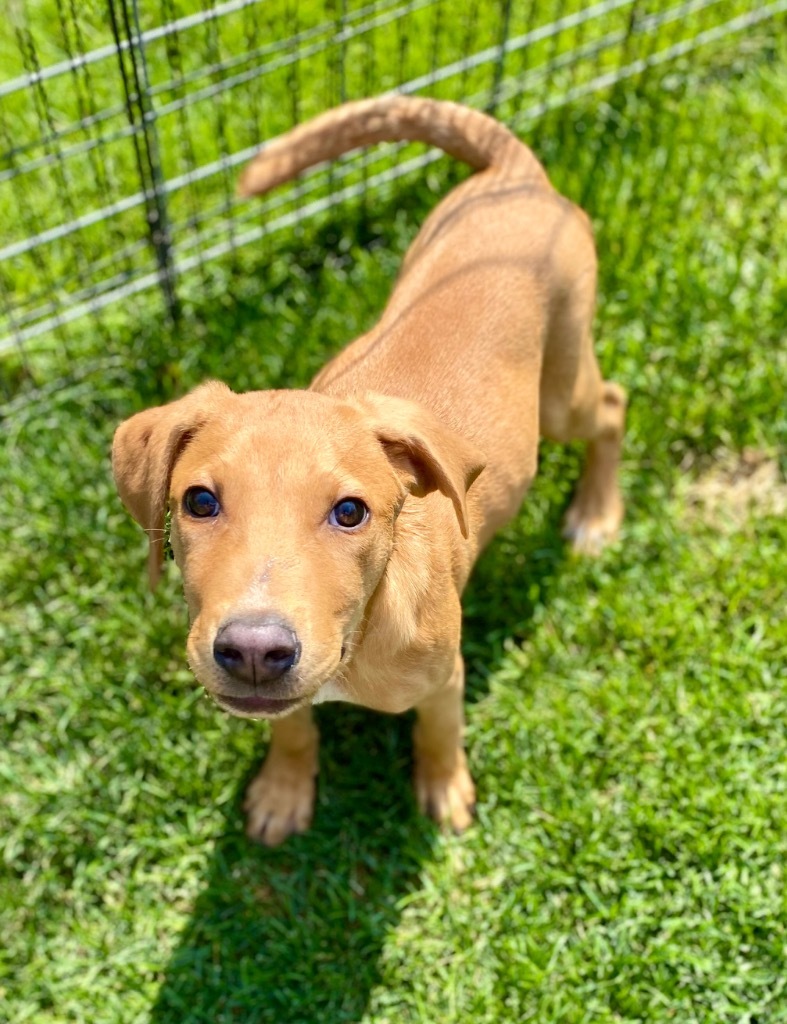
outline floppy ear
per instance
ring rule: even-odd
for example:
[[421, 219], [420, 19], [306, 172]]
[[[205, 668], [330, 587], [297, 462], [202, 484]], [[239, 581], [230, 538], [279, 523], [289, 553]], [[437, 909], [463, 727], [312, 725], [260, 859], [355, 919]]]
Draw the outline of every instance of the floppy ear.
[[149, 540], [148, 572], [151, 590], [155, 588], [160, 576], [164, 552], [165, 518], [170, 480], [175, 463], [193, 435], [204, 423], [222, 397], [230, 393], [229, 387], [219, 382], [207, 382], [183, 398], [165, 405], [138, 413], [120, 425], [115, 433], [112, 448], [112, 466], [117, 489], [126, 508], [147, 533]]
[[437, 489], [452, 500], [463, 536], [467, 538], [469, 529], [466, 499], [467, 492], [484, 467], [486, 458], [475, 445], [445, 425], [423, 405], [403, 399], [380, 395], [366, 395], [360, 404], [370, 416], [372, 429], [382, 444], [395, 470], [410, 493], [419, 497]]

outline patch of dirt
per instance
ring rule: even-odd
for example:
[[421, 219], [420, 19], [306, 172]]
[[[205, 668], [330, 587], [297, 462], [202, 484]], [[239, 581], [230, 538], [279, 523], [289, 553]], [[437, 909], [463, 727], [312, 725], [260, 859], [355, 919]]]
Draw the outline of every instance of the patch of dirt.
[[778, 461], [770, 454], [754, 449], [744, 449], [741, 453], [719, 452], [712, 466], [698, 477], [686, 484], [683, 495], [688, 515], [694, 514], [716, 528], [738, 529], [754, 517], [785, 515], [787, 511], [787, 482], [781, 477]]

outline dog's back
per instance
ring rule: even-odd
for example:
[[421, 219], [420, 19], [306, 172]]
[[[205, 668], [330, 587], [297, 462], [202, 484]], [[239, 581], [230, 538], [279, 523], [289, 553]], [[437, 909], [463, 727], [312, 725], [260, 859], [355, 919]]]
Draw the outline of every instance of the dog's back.
[[499, 122], [471, 108], [430, 99], [390, 96], [345, 104], [297, 128], [266, 146], [242, 175], [240, 189], [245, 195], [267, 191], [315, 164], [376, 141], [414, 140], [436, 145], [479, 171], [441, 201], [422, 226], [409, 251], [396, 285], [378, 324], [328, 363], [311, 387], [343, 399], [370, 390], [418, 401], [487, 453], [487, 469], [473, 490], [472, 501], [483, 506], [484, 541], [517, 510], [534, 475], [539, 432], [541, 368], [552, 316], [559, 309], [561, 296], [572, 290], [575, 277], [588, 277], [592, 299], [595, 276], [595, 251], [586, 216], [553, 189], [543, 168], [530, 149]]
[[338, 355], [313, 381], [312, 388], [343, 398], [370, 390], [421, 402], [450, 427], [473, 440], [488, 456], [486, 471], [473, 489], [472, 502], [483, 506], [484, 542], [517, 510], [535, 473], [540, 409], [539, 385], [543, 352], [561, 296], [572, 290], [574, 277], [585, 274], [595, 283], [595, 246], [584, 215], [556, 192], [534, 154], [509, 129], [486, 115], [454, 103], [404, 96], [389, 96], [344, 104], [269, 143], [241, 177], [241, 191], [255, 195], [293, 177], [312, 165], [374, 142], [405, 139], [429, 142], [480, 171], [448, 195], [429, 216], [408, 251], [398, 281], [379, 323]]

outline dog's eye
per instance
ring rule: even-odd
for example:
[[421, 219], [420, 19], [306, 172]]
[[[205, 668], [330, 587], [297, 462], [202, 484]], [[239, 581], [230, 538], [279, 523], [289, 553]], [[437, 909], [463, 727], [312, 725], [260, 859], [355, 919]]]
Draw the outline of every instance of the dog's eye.
[[184, 507], [191, 516], [199, 518], [216, 517], [220, 510], [219, 501], [213, 493], [202, 487], [192, 487], [185, 492], [183, 500]]
[[358, 499], [345, 498], [334, 506], [329, 516], [329, 524], [346, 529], [352, 529], [362, 524], [368, 517], [369, 511], [366, 505]]

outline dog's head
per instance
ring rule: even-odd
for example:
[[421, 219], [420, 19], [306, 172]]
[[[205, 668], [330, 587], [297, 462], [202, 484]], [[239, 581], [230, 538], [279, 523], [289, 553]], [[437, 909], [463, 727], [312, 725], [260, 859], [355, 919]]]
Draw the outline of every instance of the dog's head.
[[165, 513], [171, 511], [171, 543], [182, 574], [191, 620], [187, 654], [196, 677], [223, 708], [240, 715], [276, 717], [312, 700], [321, 688], [339, 676], [361, 632], [366, 608], [384, 575], [397, 538], [397, 519], [406, 500], [439, 490], [453, 504], [453, 522], [466, 537], [468, 530], [466, 491], [483, 466], [475, 447], [445, 427], [422, 406], [403, 400], [370, 394], [352, 403], [309, 391], [275, 391], [234, 394], [224, 385], [212, 381], [180, 400], [136, 415], [118, 427], [113, 446], [113, 470], [122, 501], [150, 537], [149, 572], [152, 586], [158, 581], [163, 556]]

